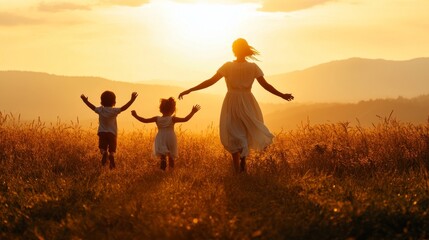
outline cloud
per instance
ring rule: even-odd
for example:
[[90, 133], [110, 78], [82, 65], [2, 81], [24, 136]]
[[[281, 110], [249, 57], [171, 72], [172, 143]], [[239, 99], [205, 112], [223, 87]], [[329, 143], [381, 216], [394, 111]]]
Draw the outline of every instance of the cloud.
[[186, 3], [207, 3], [211, 4], [224, 3], [222, 4], [229, 3], [233, 3], [231, 4], [238, 3], [247, 3], [251, 2], [256, 3], [259, 1], [255, 0], [175, 0], [175, 2]]
[[17, 15], [9, 13], [4, 12], [0, 12], [0, 26], [11, 26], [28, 25], [32, 25], [41, 23], [41, 21], [37, 19], [34, 19]]
[[301, 10], [324, 4], [330, 2], [337, 1], [339, 0], [175, 0], [175, 2], [188, 3], [217, 3], [240, 4], [244, 4], [248, 3], [255, 4], [260, 4], [262, 7], [258, 9], [259, 11], [274, 12], [289, 12]]
[[40, 11], [49, 12], [57, 12], [75, 10], [91, 10], [90, 6], [88, 5], [77, 4], [68, 2], [55, 2], [49, 3], [41, 2], [38, 7], [39, 12]]
[[146, 4], [150, 2], [150, 0], [100, 0], [101, 5], [102, 4], [109, 5], [117, 5], [124, 6], [135, 7], [140, 6]]
[[277, 0], [264, 0], [262, 3], [262, 8], [258, 9], [261, 11], [274, 12], [289, 12], [301, 10], [324, 4], [330, 2], [337, 1], [335, 0], [285, 0], [281, 1]]

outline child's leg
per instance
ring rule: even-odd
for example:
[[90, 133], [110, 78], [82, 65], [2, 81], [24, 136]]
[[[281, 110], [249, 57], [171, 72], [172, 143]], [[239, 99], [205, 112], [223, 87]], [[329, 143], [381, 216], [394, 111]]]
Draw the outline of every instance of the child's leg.
[[101, 149], [100, 147], [100, 151], [102, 155], [102, 159], [101, 160], [102, 166], [105, 166], [107, 161], [108, 153], [106, 149]]
[[109, 153], [110, 169], [112, 169], [116, 167], [115, 162], [115, 152], [111, 152]]
[[234, 173], [238, 173], [240, 172], [239, 168], [240, 152], [235, 152], [237, 153], [232, 153], [232, 160], [234, 171]]
[[240, 172], [246, 172], [246, 157], [241, 157], [240, 160]]
[[174, 168], [174, 157], [170, 156], [168, 158], [169, 168], [172, 169]]
[[160, 168], [163, 170], [165, 170], [167, 165], [166, 159], [166, 155], [161, 155], [161, 163]]
[[109, 139], [108, 143], [109, 149], [109, 153], [110, 169], [114, 169], [116, 167], [115, 160], [115, 156], [117, 144], [117, 136], [112, 133], [108, 133], [108, 139]]
[[101, 162], [103, 166], [106, 164], [108, 155], [108, 150], [107, 152], [108, 146], [108, 139], [106, 135], [107, 134], [103, 132], [99, 132], [101, 133], [98, 133], [99, 139], [99, 146], [100, 152], [102, 155], [102, 157]]

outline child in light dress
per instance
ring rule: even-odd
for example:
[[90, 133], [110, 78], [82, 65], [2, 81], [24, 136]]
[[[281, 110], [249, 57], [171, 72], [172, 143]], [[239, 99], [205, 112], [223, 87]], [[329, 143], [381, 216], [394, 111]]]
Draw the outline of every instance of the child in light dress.
[[106, 165], [107, 159], [109, 157], [110, 165], [110, 170], [116, 167], [114, 154], [115, 155], [117, 143], [117, 115], [122, 112], [129, 108], [133, 102], [134, 102], [138, 95], [136, 92], [132, 92], [130, 101], [123, 106], [119, 108], [114, 107], [116, 103], [116, 98], [115, 94], [111, 91], [106, 91], [101, 94], [101, 107], [96, 107], [91, 103], [89, 102], [88, 97], [83, 94], [82, 93], [81, 98], [86, 105], [95, 112], [99, 115], [99, 125], [98, 129], [99, 143], [99, 148], [102, 155], [102, 159], [101, 162], [103, 166]]
[[227, 85], [227, 93], [224, 99], [220, 116], [220, 135], [221, 141], [225, 149], [230, 152], [235, 173], [246, 172], [246, 158], [251, 148], [263, 150], [272, 142], [273, 136], [265, 125], [263, 119], [261, 110], [256, 100], [251, 91], [252, 85], [255, 79], [267, 91], [288, 101], [294, 100], [293, 94], [285, 93], [281, 93], [265, 80], [263, 72], [256, 63], [246, 61], [250, 59], [256, 60], [255, 55], [260, 54], [253, 47], [249, 45], [245, 39], [239, 38], [233, 42], [232, 49], [236, 59], [232, 61], [227, 62], [217, 70], [214, 76], [198, 85], [180, 93], [178, 98], [181, 99], [189, 93], [209, 87], [217, 82], [224, 77]]
[[191, 119], [196, 112], [200, 110], [200, 106], [198, 105], [193, 106], [192, 110], [187, 116], [183, 118], [177, 117], [174, 114], [176, 110], [176, 102], [174, 98], [171, 97], [167, 99], [161, 99], [159, 109], [163, 116], [157, 116], [150, 118], [144, 118], [139, 116], [134, 109], [131, 113], [134, 117], [141, 122], [146, 123], [150, 123], [155, 122], [158, 128], [158, 131], [155, 139], [154, 148], [154, 154], [160, 158], [161, 162], [160, 166], [162, 170], [165, 170], [167, 166], [167, 157], [170, 170], [174, 168], [174, 160], [177, 156], [177, 140], [176, 135], [174, 131], [174, 124], [180, 122], [186, 122]]

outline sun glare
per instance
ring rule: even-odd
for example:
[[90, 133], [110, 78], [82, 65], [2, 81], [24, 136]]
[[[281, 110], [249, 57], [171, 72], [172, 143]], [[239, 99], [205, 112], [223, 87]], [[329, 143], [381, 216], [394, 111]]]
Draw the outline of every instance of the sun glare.
[[182, 47], [192, 50], [215, 49], [219, 47], [225, 47], [225, 43], [230, 44], [232, 40], [237, 37], [240, 32], [241, 21], [245, 20], [245, 12], [243, 8], [235, 7], [230, 5], [214, 4], [201, 3], [183, 4], [170, 2], [167, 8], [168, 14], [167, 18], [168, 20], [166, 29], [176, 44], [178, 44]]

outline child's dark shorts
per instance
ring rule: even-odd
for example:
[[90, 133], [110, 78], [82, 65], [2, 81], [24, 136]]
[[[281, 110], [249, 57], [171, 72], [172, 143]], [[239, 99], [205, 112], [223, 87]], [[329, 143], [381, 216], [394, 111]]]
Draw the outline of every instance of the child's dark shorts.
[[100, 132], [98, 133], [99, 139], [99, 148], [107, 151], [108, 149], [108, 152], [116, 152], [117, 142], [117, 137], [113, 133], [107, 132]]

